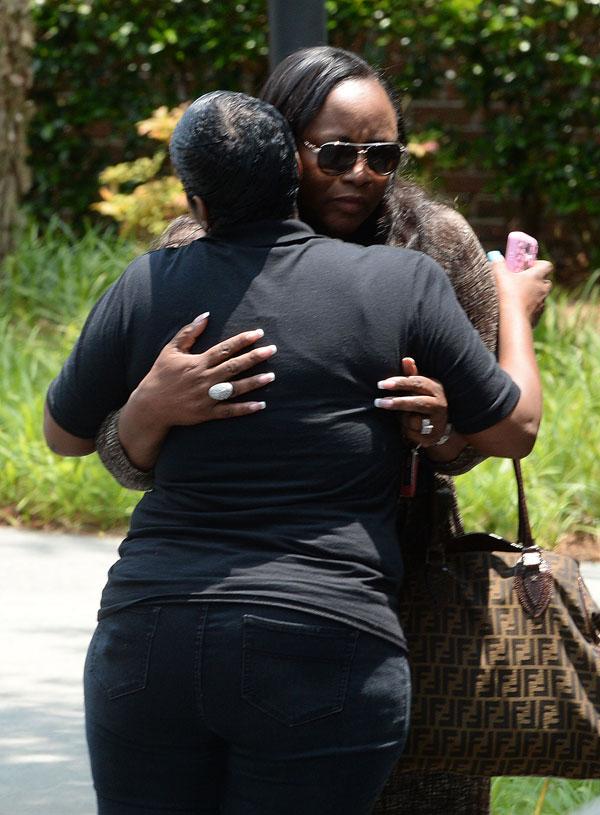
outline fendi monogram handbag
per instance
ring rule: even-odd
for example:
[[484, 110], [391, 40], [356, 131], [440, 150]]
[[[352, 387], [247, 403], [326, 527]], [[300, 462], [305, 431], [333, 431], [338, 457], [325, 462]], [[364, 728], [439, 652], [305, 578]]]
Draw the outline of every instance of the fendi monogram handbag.
[[[519, 498], [519, 528], [517, 544], [490, 534], [466, 534], [430, 546], [425, 564], [409, 568], [401, 601], [400, 618], [408, 641], [413, 684], [413, 700], [409, 740], [396, 772], [439, 771], [478, 776], [533, 775], [585, 778], [600, 778], [600, 612], [582, 581], [577, 560], [540, 549], [532, 540], [519, 462], [514, 462]], [[436, 500], [453, 500], [450, 491]]]

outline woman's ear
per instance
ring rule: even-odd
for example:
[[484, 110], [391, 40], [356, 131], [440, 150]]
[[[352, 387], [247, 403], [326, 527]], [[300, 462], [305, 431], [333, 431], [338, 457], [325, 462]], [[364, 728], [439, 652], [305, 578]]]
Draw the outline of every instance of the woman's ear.
[[208, 212], [204, 200], [199, 196], [193, 195], [187, 197], [188, 207], [193, 217], [202, 228], [207, 232], [209, 223]]
[[301, 180], [303, 175], [303, 167], [299, 152], [296, 149], [295, 154], [295, 155], [298, 171], [298, 176], [299, 180]]

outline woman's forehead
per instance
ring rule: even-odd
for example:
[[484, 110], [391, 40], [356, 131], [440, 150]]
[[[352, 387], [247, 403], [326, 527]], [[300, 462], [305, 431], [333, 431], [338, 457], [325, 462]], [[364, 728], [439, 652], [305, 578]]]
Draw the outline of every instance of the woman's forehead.
[[397, 122], [396, 113], [389, 97], [383, 86], [375, 79], [349, 79], [341, 82], [330, 92], [319, 112], [306, 129], [306, 133], [333, 138], [345, 137], [358, 141], [365, 141], [377, 139], [386, 140], [394, 140], [397, 136]]

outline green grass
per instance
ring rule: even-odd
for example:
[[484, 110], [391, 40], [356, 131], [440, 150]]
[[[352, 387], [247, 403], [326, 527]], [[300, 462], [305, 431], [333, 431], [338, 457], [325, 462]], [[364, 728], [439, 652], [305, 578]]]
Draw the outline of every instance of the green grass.
[[[596, 420], [600, 412], [600, 299], [590, 286], [580, 301], [573, 303], [564, 292], [552, 295], [541, 323], [536, 330], [536, 344], [544, 388], [544, 414], [540, 431], [534, 450], [522, 465], [533, 532], [541, 544], [549, 548], [567, 533], [598, 534], [600, 513], [600, 423]], [[457, 479], [460, 507], [468, 530], [482, 529], [511, 537], [516, 533], [516, 492], [511, 462], [507, 460], [491, 459]]]
[[494, 778], [492, 785], [492, 815], [568, 815], [577, 811], [586, 804], [592, 801], [598, 801], [598, 811], [600, 811], [600, 781], [569, 781], [564, 779], [520, 778]]
[[0, 521], [33, 525], [51, 525], [73, 530], [91, 528], [105, 530], [123, 527], [139, 496], [121, 489], [105, 472], [94, 456], [78, 459], [60, 459], [49, 451], [40, 433], [45, 391], [62, 364], [89, 310], [102, 291], [119, 275], [136, 252], [131, 245], [91, 229], [78, 241], [61, 223], [53, 222], [42, 234], [34, 225], [23, 235], [17, 252], [6, 260], [0, 275], [0, 380], [4, 386], [0, 408]]
[[[55, 221], [43, 232], [33, 224], [23, 236], [17, 253], [6, 260], [0, 275], [0, 376], [5, 390], [0, 406], [0, 519], [31, 524], [62, 526], [68, 529], [91, 527], [105, 530], [124, 527], [138, 494], [121, 490], [97, 462], [95, 456], [77, 460], [57, 458], [47, 450], [40, 433], [44, 393], [69, 350], [91, 305], [136, 253], [133, 245], [90, 228], [79, 240], [61, 223]], [[600, 513], [600, 423], [594, 419], [600, 413], [600, 308], [597, 296], [588, 291], [579, 303], [572, 304], [565, 293], [553, 295], [536, 335], [545, 393], [545, 415], [536, 449], [523, 465], [534, 532], [545, 546], [552, 546], [563, 534], [596, 530]], [[511, 537], [515, 528], [516, 509], [511, 465], [507, 460], [492, 459], [458, 479], [460, 502], [467, 529], [489, 529]]]

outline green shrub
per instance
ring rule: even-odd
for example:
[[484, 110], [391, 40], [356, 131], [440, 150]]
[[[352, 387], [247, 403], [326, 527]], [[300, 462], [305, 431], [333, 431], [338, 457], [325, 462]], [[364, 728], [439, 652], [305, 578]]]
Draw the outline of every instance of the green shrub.
[[[100, 175], [102, 186], [99, 191], [102, 201], [92, 205], [92, 209], [117, 221], [120, 225], [120, 231], [123, 236], [131, 236], [145, 242], [160, 235], [171, 220], [187, 211], [187, 200], [180, 181], [169, 173], [170, 166], [167, 160], [167, 152], [164, 147], [158, 149], [152, 157], [146, 157], [106, 168]], [[137, 124], [138, 133], [156, 140], [163, 144], [168, 143], [175, 126], [187, 106], [183, 104], [171, 110], [163, 106], [153, 113], [152, 117]]]
[[37, 33], [34, 61], [35, 76], [33, 94], [36, 112], [31, 129], [31, 162], [35, 181], [31, 198], [36, 214], [56, 213], [70, 220], [82, 215], [96, 198], [98, 173], [107, 165], [137, 157], [144, 148], [133, 125], [161, 105], [172, 106], [218, 87], [252, 92], [258, 87], [267, 70], [266, 3], [256, 0], [233, 3], [216, 0], [131, 0], [122, 3], [111, 0], [38, 0], [31, 6]]
[[[568, 250], [581, 268], [599, 268], [600, 199], [597, 194], [600, 151], [600, 51], [598, 44], [600, 3], [591, 0], [326, 0], [330, 42], [358, 51], [380, 65], [406, 101], [444, 93], [478, 111], [484, 131], [478, 138], [435, 120], [429, 124], [446, 130], [439, 162], [458, 161], [494, 173], [491, 188], [500, 196], [515, 195], [515, 217], [521, 226], [539, 235], [541, 224], [556, 223], [548, 238], [550, 255], [561, 259], [565, 234], [577, 238]], [[36, 0], [32, 8], [37, 31], [34, 97], [37, 113], [30, 132], [35, 185], [30, 201], [36, 213], [58, 213], [75, 221], [97, 197], [97, 176], [106, 166], [148, 155], [152, 148], [135, 133], [134, 124], [162, 105], [171, 107], [218, 87], [257, 93], [267, 73], [267, 4], [262, 0], [241, 0], [236, 4], [215, 0], [133, 0], [124, 4], [107, 0]], [[139, 218], [151, 219], [145, 209]]]

